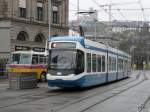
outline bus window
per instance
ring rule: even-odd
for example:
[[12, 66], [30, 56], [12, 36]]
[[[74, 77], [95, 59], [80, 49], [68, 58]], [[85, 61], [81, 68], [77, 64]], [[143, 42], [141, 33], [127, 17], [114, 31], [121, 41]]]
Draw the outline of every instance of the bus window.
[[91, 72], [91, 54], [89, 53], [87, 53], [87, 72]]
[[32, 58], [32, 64], [38, 64], [38, 55], [33, 55]]
[[47, 57], [43, 55], [39, 55], [39, 64], [46, 64], [47, 62], [46, 61]]
[[31, 56], [28, 54], [21, 54], [20, 64], [31, 64]]
[[19, 64], [20, 60], [20, 54], [13, 54], [11, 62], [13, 64]]

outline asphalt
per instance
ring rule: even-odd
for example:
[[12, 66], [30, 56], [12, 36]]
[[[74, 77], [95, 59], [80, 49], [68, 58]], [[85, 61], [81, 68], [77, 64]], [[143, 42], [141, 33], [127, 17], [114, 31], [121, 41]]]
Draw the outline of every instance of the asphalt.
[[134, 71], [136, 72], [132, 72], [131, 78], [117, 82], [106, 85], [101, 85], [103, 86], [82, 90], [64, 90], [54, 87], [48, 87], [47, 83], [38, 83], [38, 88], [33, 89], [17, 90], [12, 90], [8, 89], [9, 85], [8, 81], [1, 81], [0, 84], [0, 112], [150, 112], [150, 88], [149, 90], [150, 84], [150, 71]]

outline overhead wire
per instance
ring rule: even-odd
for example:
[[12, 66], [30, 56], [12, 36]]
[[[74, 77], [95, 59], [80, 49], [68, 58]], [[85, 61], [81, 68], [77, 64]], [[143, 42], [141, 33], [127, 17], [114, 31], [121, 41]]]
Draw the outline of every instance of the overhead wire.
[[146, 21], [146, 17], [145, 13], [142, 2], [140, 1], [142, 0], [139, 0], [139, 2], [143, 16], [145, 22]]
[[[103, 6], [99, 4], [96, 0], [92, 0], [97, 6], [101, 8], [104, 12], [108, 14], [109, 17], [109, 12], [104, 8], [103, 7]], [[111, 14], [112, 18], [117, 19], [112, 15]]]

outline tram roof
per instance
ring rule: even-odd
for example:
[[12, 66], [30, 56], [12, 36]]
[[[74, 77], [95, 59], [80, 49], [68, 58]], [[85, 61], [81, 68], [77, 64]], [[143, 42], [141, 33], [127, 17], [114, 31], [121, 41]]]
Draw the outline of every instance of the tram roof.
[[75, 41], [80, 42], [80, 44], [84, 46], [85, 45], [84, 41], [84, 37], [78, 36], [61, 36], [57, 37], [53, 37], [49, 38], [49, 41]]
[[[59, 36], [57, 37], [51, 37], [49, 38], [49, 42], [52, 41], [76, 41], [80, 43], [81, 45], [85, 46], [85, 43], [87, 43], [96, 47], [100, 47], [100, 46], [105, 49], [108, 47], [104, 44], [99, 43], [89, 40], [85, 39], [84, 37], [78, 36]], [[109, 50], [113, 51], [113, 52], [121, 54], [128, 57], [130, 56], [126, 53], [118, 49], [113, 48], [108, 46], [109, 48]]]

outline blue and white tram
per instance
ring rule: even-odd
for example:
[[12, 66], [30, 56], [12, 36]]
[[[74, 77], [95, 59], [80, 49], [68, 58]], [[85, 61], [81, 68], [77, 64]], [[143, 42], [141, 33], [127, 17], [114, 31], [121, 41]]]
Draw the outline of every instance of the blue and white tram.
[[63, 37], [56, 37], [52, 38], [49, 44], [49, 64], [47, 76], [48, 84], [50, 86], [65, 87], [88, 87], [98, 85], [109, 82], [122, 79], [128, 77], [130, 70], [130, 56], [127, 54], [119, 50], [110, 47], [103, 44], [91, 41], [79, 36], [67, 36]]

